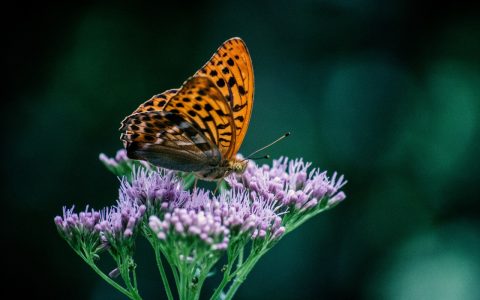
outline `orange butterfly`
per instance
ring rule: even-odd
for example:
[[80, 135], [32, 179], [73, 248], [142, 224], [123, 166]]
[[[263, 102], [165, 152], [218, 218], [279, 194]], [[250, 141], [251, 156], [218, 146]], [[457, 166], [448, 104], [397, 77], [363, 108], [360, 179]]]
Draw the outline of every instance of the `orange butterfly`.
[[191, 77], [185, 81], [181, 88], [169, 90], [154, 96], [140, 106], [130, 115], [123, 120], [120, 127], [121, 137], [130, 159], [145, 160], [157, 166], [187, 172], [194, 172], [197, 177], [206, 180], [219, 180], [233, 172], [244, 173], [248, 161], [236, 159], [236, 155], [246, 134], [250, 119], [253, 104], [254, 84], [253, 68], [248, 49], [241, 38], [232, 38], [223, 43], [209, 61]]

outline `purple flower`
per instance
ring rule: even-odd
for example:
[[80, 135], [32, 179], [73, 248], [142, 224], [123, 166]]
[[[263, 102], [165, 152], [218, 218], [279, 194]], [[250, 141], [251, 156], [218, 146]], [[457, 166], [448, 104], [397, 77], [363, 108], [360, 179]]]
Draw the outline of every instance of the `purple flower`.
[[188, 240], [193, 238], [207, 245], [213, 250], [224, 250], [228, 247], [229, 237], [229, 231], [212, 213], [203, 211], [188, 210], [184, 208], [175, 208], [172, 212], [166, 213], [161, 220], [156, 216], [151, 216], [149, 219], [149, 226], [155, 233], [160, 240], [166, 240], [169, 238], [176, 240], [179, 238]]
[[132, 160], [127, 157], [127, 153], [125, 149], [117, 150], [115, 157], [109, 157], [103, 153], [100, 154], [99, 157], [100, 160], [110, 171], [119, 176], [129, 175], [134, 167], [135, 165], [148, 170], [152, 170], [154, 168], [148, 162], [137, 160]]
[[119, 192], [120, 196], [119, 197], [128, 201], [135, 202], [139, 204], [143, 204], [147, 206], [161, 207], [163, 209], [175, 207], [177, 206], [188, 198], [188, 192], [183, 190], [182, 180], [177, 177], [175, 172], [162, 169], [157, 170], [159, 171], [151, 171], [141, 168], [134, 168], [132, 174], [131, 182], [124, 177], [122, 178]]
[[[110, 166], [116, 168], [123, 164], [129, 164], [133, 162], [135, 161], [133, 160], [129, 159], [127, 155], [127, 153], [125, 149], [119, 149], [116, 154], [115, 157], [109, 157], [103, 153], [102, 152], [99, 156], [100, 161], [104, 163], [107, 167]], [[137, 162], [147, 169], [151, 169], [151, 165], [148, 163], [144, 161], [139, 161], [135, 160], [136, 163]]]
[[232, 189], [222, 193], [216, 197], [214, 201], [218, 202], [222, 219], [225, 225], [232, 230], [238, 230], [242, 233], [249, 233], [252, 239], [265, 238], [267, 234], [276, 232], [281, 226], [281, 218], [277, 213], [279, 206], [277, 201], [272, 199], [266, 199], [256, 194], [250, 194], [244, 190]]
[[220, 194], [214, 197], [210, 197], [210, 193], [203, 190], [197, 190], [193, 191], [190, 198], [182, 204], [182, 208], [189, 210], [193, 210], [197, 212], [204, 211], [211, 214], [215, 220], [220, 222], [232, 232], [246, 233], [253, 239], [266, 237], [268, 233], [272, 233], [278, 230], [281, 226], [281, 218], [276, 212], [278, 208], [277, 202], [273, 200], [266, 200], [256, 195], [250, 195], [246, 190], [231, 189]]
[[142, 205], [124, 198], [121, 196], [119, 200], [118, 199], [117, 205], [110, 208], [106, 208], [102, 211], [100, 221], [95, 227], [101, 234], [102, 242], [109, 244], [113, 244], [117, 242], [121, 242], [127, 240], [133, 236], [139, 223], [142, 219], [146, 209], [145, 205]]
[[251, 194], [259, 196], [268, 201], [278, 201], [286, 209], [292, 208], [296, 211], [304, 212], [317, 206], [325, 197], [330, 199], [327, 205], [332, 205], [341, 201], [345, 198], [345, 194], [339, 190], [347, 183], [345, 182], [343, 176], [337, 177], [337, 172], [329, 179], [326, 172], [322, 172], [318, 169], [308, 170], [312, 163], [306, 163], [301, 159], [290, 160], [287, 158], [283, 157], [273, 161], [272, 167], [267, 165], [259, 166], [250, 161], [245, 173], [241, 175], [232, 175], [227, 178], [228, 182], [233, 189], [245, 189], [249, 190]]
[[71, 238], [75, 234], [79, 234], [84, 235], [95, 234], [99, 232], [96, 228], [100, 220], [101, 213], [92, 209], [89, 209], [88, 205], [83, 212], [77, 213], [74, 212], [74, 205], [69, 209], [63, 206], [63, 216], [57, 216], [53, 219], [58, 229], [62, 234], [65, 238]]
[[210, 192], [196, 188], [189, 196], [191, 196], [170, 212], [165, 213], [163, 217], [150, 217], [149, 227], [157, 234], [158, 239], [166, 240], [171, 236], [192, 237], [196, 238], [215, 249], [225, 249], [228, 245], [231, 234], [246, 234], [253, 239], [262, 239], [268, 237], [275, 239], [280, 237], [286, 231], [283, 227], [281, 218], [276, 212], [278, 206], [276, 201], [264, 199], [254, 195], [252, 199], [248, 192], [231, 189], [211, 198]]

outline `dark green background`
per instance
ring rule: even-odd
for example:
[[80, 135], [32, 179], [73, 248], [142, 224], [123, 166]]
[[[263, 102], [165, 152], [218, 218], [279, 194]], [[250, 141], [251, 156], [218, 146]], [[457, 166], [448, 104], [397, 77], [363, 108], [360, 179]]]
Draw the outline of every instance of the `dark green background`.
[[[66, 205], [101, 207], [115, 203], [118, 181], [97, 161], [100, 151], [112, 155], [121, 147], [118, 130], [120, 120], [152, 95], [178, 86], [201, 66], [224, 40], [237, 35], [246, 41], [253, 60], [256, 79], [255, 103], [250, 128], [241, 151], [247, 154], [289, 130], [293, 136], [268, 150], [272, 156], [302, 157], [320, 168], [345, 174], [349, 182], [345, 188], [347, 199], [339, 207], [312, 220], [287, 237], [262, 260], [239, 291], [236, 299], [479, 299], [480, 265], [479, 143], [480, 115], [480, 5], [462, 2], [446, 5], [436, 1], [315, 1], [299, 0], [295, 1], [254, 1], [228, 2], [200, 1], [196, 3], [143, 5], [86, 2], [76, 5], [23, 4], [3, 8], [7, 77], [2, 126], [4, 233], [4, 274], [16, 285], [4, 284], [4, 290], [15, 286], [18, 297], [32, 293], [52, 299], [121, 299], [120, 295], [93, 273], [57, 234], [52, 218]], [[141, 242], [138, 251], [140, 289], [146, 299], [165, 299], [151, 253]], [[12, 15], [16, 22], [5, 21]]]

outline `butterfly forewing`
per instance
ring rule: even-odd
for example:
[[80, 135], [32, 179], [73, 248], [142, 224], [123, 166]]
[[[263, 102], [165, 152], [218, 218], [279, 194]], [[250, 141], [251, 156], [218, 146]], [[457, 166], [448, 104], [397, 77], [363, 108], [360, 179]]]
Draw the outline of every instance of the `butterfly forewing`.
[[139, 106], [132, 114], [141, 112], [150, 111], [162, 111], [165, 106], [170, 100], [178, 91], [177, 89], [172, 89], [164, 92], [160, 94], [154, 96]]
[[235, 130], [232, 113], [230, 106], [226, 101], [223, 95], [215, 85], [208, 77], [200, 76], [195, 76], [188, 79], [175, 96], [174, 95], [164, 108], [164, 110], [170, 112], [181, 115], [187, 121], [194, 126], [208, 138], [212, 143], [216, 145], [224, 157], [235, 146]]
[[212, 57], [195, 75], [200, 75], [209, 77], [221, 91], [231, 108], [235, 126], [235, 144], [226, 155], [226, 158], [231, 158], [237, 153], [246, 134], [251, 115], [253, 105], [254, 83], [253, 67], [248, 50], [244, 42], [239, 38], [232, 38], [223, 43]]

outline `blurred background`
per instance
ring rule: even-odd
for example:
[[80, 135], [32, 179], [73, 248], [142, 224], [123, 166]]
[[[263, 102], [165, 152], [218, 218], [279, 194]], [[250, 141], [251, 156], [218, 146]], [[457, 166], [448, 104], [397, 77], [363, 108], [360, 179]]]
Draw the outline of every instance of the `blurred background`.
[[[347, 199], [335, 209], [319, 216], [282, 240], [258, 265], [238, 292], [237, 299], [480, 299], [480, 205], [479, 201], [480, 105], [480, 4], [459, 1], [449, 4], [432, 1], [371, 1], [296, 0], [291, 1], [208, 1], [145, 5], [82, 2], [75, 5], [43, 3], [15, 5], [4, 9], [4, 14], [15, 18], [15, 23], [4, 23], [6, 76], [3, 117], [3, 204], [6, 208], [3, 245], [8, 273], [19, 299], [31, 293], [51, 299], [123, 299], [119, 293], [102, 281], [68, 246], [57, 233], [52, 219], [66, 205], [102, 207], [115, 203], [119, 181], [97, 161], [100, 151], [112, 156], [120, 147], [118, 123], [151, 95], [177, 87], [205, 63], [224, 40], [237, 35], [246, 41], [253, 60], [256, 80], [255, 103], [250, 128], [241, 151], [247, 154], [289, 130], [293, 136], [267, 150], [273, 156], [302, 157], [320, 168], [345, 174]], [[165, 299], [151, 253], [142, 243], [138, 246], [139, 283], [145, 299]]]

